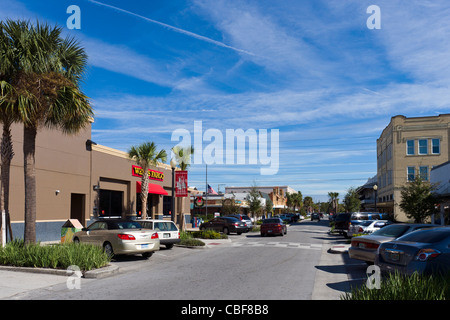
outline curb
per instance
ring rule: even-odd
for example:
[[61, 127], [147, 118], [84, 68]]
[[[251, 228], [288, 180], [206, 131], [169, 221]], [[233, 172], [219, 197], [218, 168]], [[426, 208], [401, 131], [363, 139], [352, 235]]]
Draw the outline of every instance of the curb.
[[350, 245], [332, 245], [328, 251], [330, 253], [344, 253], [348, 252]]
[[[74, 271], [62, 269], [42, 268], [25, 267], [5, 266], [0, 266], [0, 270], [9, 271], [23, 272], [43, 274], [48, 274], [64, 276], [70, 276]], [[82, 272], [84, 278], [100, 278], [107, 277], [119, 272], [119, 267], [111, 265], [107, 265], [107, 266], [97, 269]]]

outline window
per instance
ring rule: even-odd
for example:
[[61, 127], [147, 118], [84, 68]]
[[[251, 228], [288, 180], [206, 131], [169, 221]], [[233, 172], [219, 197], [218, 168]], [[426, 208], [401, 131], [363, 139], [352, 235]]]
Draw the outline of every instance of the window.
[[123, 192], [121, 191], [107, 190], [101, 189], [99, 194], [100, 198], [99, 204], [100, 210], [100, 217], [108, 217], [114, 216], [119, 217], [122, 215], [123, 205]]
[[440, 139], [432, 139], [432, 154], [440, 154]]
[[420, 166], [419, 169], [419, 174], [421, 179], [425, 181], [428, 181], [428, 167], [426, 166]]
[[407, 140], [407, 155], [413, 155], [415, 154], [414, 141], [415, 140]]
[[411, 182], [415, 180], [415, 167], [408, 167], [407, 170], [407, 181]]
[[428, 154], [428, 139], [422, 139], [418, 141], [419, 143], [419, 154]]

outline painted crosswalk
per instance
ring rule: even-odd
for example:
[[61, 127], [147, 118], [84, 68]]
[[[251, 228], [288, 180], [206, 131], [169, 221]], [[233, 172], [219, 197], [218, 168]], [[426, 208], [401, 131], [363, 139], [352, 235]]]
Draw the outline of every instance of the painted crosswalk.
[[274, 242], [276, 241], [253, 241], [251, 242], [234, 242], [230, 245], [233, 247], [270, 247], [285, 248], [300, 249], [321, 250], [322, 248], [322, 244], [304, 243], [286, 242], [280, 241]]

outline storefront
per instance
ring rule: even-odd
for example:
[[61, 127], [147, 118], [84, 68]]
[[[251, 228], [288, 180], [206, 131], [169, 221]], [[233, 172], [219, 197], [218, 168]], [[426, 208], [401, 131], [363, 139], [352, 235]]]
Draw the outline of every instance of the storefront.
[[[67, 136], [56, 130], [43, 129], [38, 132], [36, 143], [36, 159], [37, 209], [36, 237], [38, 241], [59, 240], [62, 224], [68, 219], [77, 219], [85, 226], [98, 217], [126, 217], [138, 220], [143, 209], [140, 197], [142, 169], [129, 159], [126, 152], [99, 145], [91, 140], [91, 125], [87, 129], [75, 136]], [[22, 146], [23, 136], [21, 125], [14, 125], [12, 131], [15, 154], [11, 166], [10, 199], [9, 204], [13, 237], [23, 238], [24, 222], [24, 183]], [[172, 203], [172, 168], [168, 165], [162, 164], [150, 170], [150, 179], [147, 217], [170, 218]], [[175, 198], [175, 212], [178, 216], [185, 211], [189, 214], [189, 198]]]

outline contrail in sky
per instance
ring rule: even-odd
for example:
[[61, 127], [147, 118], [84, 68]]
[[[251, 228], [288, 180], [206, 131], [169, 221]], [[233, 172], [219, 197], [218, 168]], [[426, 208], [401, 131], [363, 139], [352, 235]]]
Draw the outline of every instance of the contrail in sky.
[[248, 51], [233, 47], [218, 41], [211, 39], [207, 37], [196, 34], [189, 31], [185, 30], [163, 23], [143, 16], [123, 9], [110, 5], [93, 0], [87, 0], [90, 2], [102, 6], [106, 7], [140, 18], [152, 23], [157, 24], [166, 28], [185, 35], [210, 43], [242, 53], [254, 56], [254, 54]]

